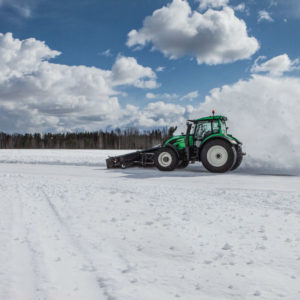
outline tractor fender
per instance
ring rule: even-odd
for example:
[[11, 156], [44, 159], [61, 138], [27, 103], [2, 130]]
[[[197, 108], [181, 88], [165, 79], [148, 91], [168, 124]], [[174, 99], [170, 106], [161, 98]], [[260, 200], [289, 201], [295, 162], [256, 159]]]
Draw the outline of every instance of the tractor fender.
[[207, 139], [202, 143], [201, 144], [199, 148], [199, 159], [200, 161], [201, 152], [205, 144], [210, 141], [218, 139], [227, 141], [229, 143], [235, 146], [239, 145], [238, 144], [235, 140], [228, 138], [225, 136], [215, 136], [217, 137], [212, 137]]
[[178, 151], [175, 146], [171, 144], [168, 144], [164, 146], [167, 148], [171, 148], [176, 154], [178, 159], [180, 159], [180, 156]]

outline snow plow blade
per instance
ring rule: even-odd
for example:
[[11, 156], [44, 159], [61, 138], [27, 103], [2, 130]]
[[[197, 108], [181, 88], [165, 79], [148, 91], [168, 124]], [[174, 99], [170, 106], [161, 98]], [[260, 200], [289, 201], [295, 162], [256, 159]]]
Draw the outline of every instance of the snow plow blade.
[[154, 166], [154, 155], [155, 151], [159, 149], [161, 147], [156, 147], [148, 149], [147, 149], [130, 153], [123, 155], [116, 156], [112, 157], [110, 157], [106, 160], [106, 164], [108, 169], [113, 168], [122, 168], [124, 169], [128, 167], [140, 166], [143, 167], [149, 167]]

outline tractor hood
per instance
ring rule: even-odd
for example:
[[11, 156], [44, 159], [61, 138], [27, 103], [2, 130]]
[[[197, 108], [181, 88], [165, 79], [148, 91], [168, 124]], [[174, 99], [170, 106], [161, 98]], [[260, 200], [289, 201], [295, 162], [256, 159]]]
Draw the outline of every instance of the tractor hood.
[[[186, 135], [176, 135], [178, 136], [174, 136], [168, 139], [162, 143], [162, 146], [172, 145], [177, 148], [176, 149], [180, 150], [185, 149], [185, 143]], [[189, 136], [190, 140], [190, 145], [193, 145], [193, 135], [191, 135]]]

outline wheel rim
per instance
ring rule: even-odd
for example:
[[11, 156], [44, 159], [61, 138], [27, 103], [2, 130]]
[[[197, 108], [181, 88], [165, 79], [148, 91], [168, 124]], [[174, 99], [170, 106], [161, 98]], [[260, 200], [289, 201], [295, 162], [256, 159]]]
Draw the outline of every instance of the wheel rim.
[[158, 161], [161, 166], [165, 167], [169, 167], [171, 165], [172, 161], [172, 157], [170, 153], [166, 152], [162, 152], [158, 157]]
[[208, 150], [207, 155], [207, 159], [210, 165], [214, 166], [215, 167], [220, 167], [224, 165], [227, 162], [228, 158], [228, 154], [227, 150], [223, 147], [218, 145], [214, 146], [213, 146]]

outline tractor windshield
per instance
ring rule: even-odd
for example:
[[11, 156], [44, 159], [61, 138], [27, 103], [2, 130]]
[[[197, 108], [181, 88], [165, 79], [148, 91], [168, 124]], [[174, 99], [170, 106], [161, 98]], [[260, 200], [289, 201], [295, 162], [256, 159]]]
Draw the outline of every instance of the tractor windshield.
[[210, 135], [215, 133], [219, 133], [219, 125], [217, 120], [213, 120], [215, 121], [206, 121], [200, 122], [196, 125], [195, 132], [195, 138], [198, 140], [202, 140], [209, 136]]

